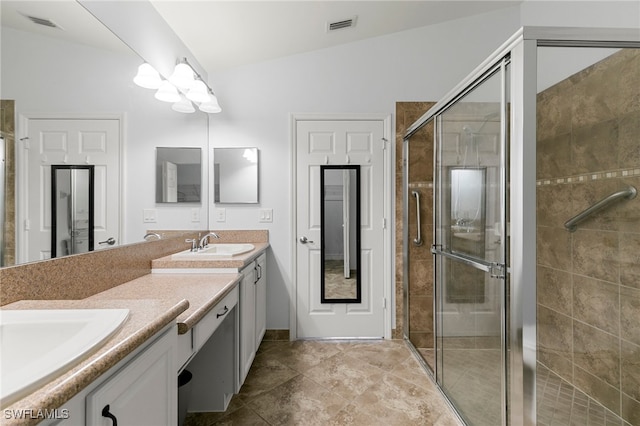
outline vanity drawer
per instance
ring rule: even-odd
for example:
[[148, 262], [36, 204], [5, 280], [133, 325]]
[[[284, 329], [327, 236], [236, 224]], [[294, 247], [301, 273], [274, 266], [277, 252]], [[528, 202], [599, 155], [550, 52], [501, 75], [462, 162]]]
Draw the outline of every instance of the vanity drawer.
[[193, 329], [193, 347], [196, 352], [203, 346], [219, 326], [227, 317], [238, 302], [238, 288], [236, 287], [209, 311], [205, 317], [197, 323]]

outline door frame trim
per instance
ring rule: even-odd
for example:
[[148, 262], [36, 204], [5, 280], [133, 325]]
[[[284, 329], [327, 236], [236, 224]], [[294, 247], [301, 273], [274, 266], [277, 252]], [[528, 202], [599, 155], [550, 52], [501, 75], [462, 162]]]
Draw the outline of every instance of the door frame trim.
[[[18, 128], [16, 132], [19, 136], [16, 140], [16, 166], [20, 169], [16, 174], [16, 243], [18, 247], [25, 247], [27, 236], [24, 227], [25, 214], [27, 203], [27, 197], [24, 191], [20, 191], [28, 180], [26, 176], [25, 167], [21, 167], [25, 161], [24, 152], [21, 146], [22, 141], [28, 137], [29, 121], [41, 119], [60, 120], [119, 120], [119, 164], [120, 172], [118, 178], [119, 207], [118, 218], [120, 224], [117, 239], [121, 243], [124, 232], [125, 189], [123, 183], [126, 177], [125, 168], [124, 150], [126, 146], [126, 113], [89, 113], [85, 112], [79, 113], [63, 113], [31, 112], [27, 111], [18, 114]], [[16, 264], [24, 263], [28, 256], [27, 250], [19, 249], [16, 253]]]
[[384, 177], [383, 201], [386, 224], [383, 234], [383, 296], [385, 303], [383, 310], [383, 337], [389, 340], [392, 336], [392, 328], [395, 322], [395, 299], [393, 283], [393, 277], [395, 273], [395, 248], [393, 243], [395, 218], [393, 206], [394, 182], [393, 166], [395, 159], [395, 151], [392, 136], [392, 114], [374, 113], [290, 113], [290, 150], [291, 154], [290, 183], [290, 204], [291, 230], [290, 239], [291, 279], [289, 291], [289, 332], [290, 340], [297, 340], [297, 208], [297, 125], [298, 121], [380, 121], [383, 125], [383, 138], [386, 139], [383, 169]]

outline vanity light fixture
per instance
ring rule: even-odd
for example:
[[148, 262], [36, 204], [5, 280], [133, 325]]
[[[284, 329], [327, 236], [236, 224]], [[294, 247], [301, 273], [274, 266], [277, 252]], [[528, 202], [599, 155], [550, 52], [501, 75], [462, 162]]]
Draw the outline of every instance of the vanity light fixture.
[[139, 66], [138, 72], [134, 78], [134, 83], [145, 88], [156, 89], [155, 98], [164, 102], [171, 102], [173, 110], [185, 113], [191, 113], [196, 111], [193, 103], [197, 104], [200, 110], [206, 113], [218, 113], [222, 111], [214, 92], [188, 62], [186, 58], [178, 60], [173, 72], [167, 80], [163, 80], [159, 73], [150, 64], [146, 63]]
[[188, 90], [195, 81], [194, 72], [191, 66], [186, 63], [186, 57], [183, 62], [179, 62], [175, 67], [173, 72], [168, 79], [173, 85], [182, 90]]
[[191, 113], [195, 112], [195, 109], [192, 103], [182, 95], [181, 95], [179, 101], [172, 104], [172, 110], [183, 113]]
[[155, 98], [161, 101], [166, 102], [177, 102], [181, 100], [181, 96], [175, 86], [173, 86], [170, 82], [165, 80], [158, 89], [155, 95]]
[[162, 85], [162, 80], [158, 71], [149, 64], [145, 62], [138, 67], [138, 71], [136, 75], [133, 80], [135, 84], [141, 87], [151, 89], [157, 89]]
[[209, 94], [208, 89], [204, 82], [201, 80], [195, 80], [191, 85], [186, 95], [187, 99], [196, 102], [200, 103], [204, 103], [208, 102], [212, 99]]
[[210, 99], [208, 102], [204, 102], [199, 105], [199, 109], [203, 112], [208, 113], [218, 113], [222, 111], [222, 110], [215, 95], [211, 90], [209, 93]]

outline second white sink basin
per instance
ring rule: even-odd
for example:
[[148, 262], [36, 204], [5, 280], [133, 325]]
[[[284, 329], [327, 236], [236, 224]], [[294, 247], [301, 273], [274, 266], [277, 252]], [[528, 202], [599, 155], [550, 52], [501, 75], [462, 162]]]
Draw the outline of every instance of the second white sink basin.
[[113, 334], [127, 318], [129, 313], [128, 309], [58, 309], [54, 310], [0, 310], [0, 369], [1, 373], [0, 404], [6, 406], [32, 392], [45, 383], [51, 380], [63, 370], [73, 363], [81, 360]]
[[195, 252], [188, 250], [172, 255], [172, 260], [213, 260], [225, 257], [237, 255], [245, 253], [255, 249], [254, 244], [244, 243], [240, 243], [236, 244], [232, 243], [221, 243], [219, 244], [212, 244], [202, 250]]

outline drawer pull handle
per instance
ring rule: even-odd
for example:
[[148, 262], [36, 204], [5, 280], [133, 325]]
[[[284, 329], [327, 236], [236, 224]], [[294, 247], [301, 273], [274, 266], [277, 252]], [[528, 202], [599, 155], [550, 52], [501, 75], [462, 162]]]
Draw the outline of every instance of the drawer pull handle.
[[108, 404], [103, 408], [101, 415], [104, 417], [111, 419], [112, 421], [113, 426], [117, 426], [117, 418], [109, 411], [110, 407]]
[[222, 316], [226, 315], [229, 311], [228, 307], [225, 304], [224, 308], [224, 312], [220, 313], [218, 313], [216, 314], [216, 318], [222, 317]]

